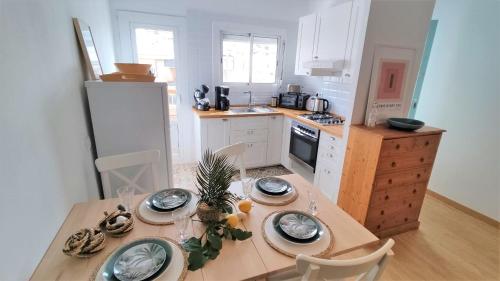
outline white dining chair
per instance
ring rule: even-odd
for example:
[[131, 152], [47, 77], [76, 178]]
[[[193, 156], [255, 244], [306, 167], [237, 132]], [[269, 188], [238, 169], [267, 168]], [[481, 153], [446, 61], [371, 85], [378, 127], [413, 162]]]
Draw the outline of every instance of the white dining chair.
[[391, 249], [395, 243], [393, 239], [389, 239], [382, 247], [368, 255], [351, 259], [333, 259], [331, 260], [312, 257], [300, 254], [296, 258], [296, 270], [277, 274], [266, 279], [274, 281], [280, 280], [282, 281], [286, 280], [290, 281], [295, 280], [299, 281], [336, 280], [353, 280], [374, 281], [379, 279], [393, 254]]
[[244, 160], [244, 155], [246, 147], [246, 143], [240, 142], [235, 144], [223, 147], [213, 153], [218, 154], [222, 154], [227, 155], [230, 161], [237, 166], [240, 172], [240, 175], [241, 179], [246, 178], [246, 168]]
[[[100, 173], [103, 186], [103, 190], [105, 198], [111, 198], [116, 196], [116, 190], [122, 186], [112, 189], [110, 177], [112, 175], [122, 181], [126, 185], [134, 187], [137, 193], [146, 193], [159, 190], [159, 174], [160, 150], [148, 150], [137, 152], [117, 155], [102, 157], [95, 160], [96, 166]], [[143, 174], [149, 170], [151, 171], [152, 179], [150, 182], [153, 186], [142, 186], [138, 183]], [[132, 176], [133, 173], [128, 170], [125, 174], [125, 171], [119, 172], [120, 169], [128, 168], [129, 167], [137, 167], [138, 171]]]

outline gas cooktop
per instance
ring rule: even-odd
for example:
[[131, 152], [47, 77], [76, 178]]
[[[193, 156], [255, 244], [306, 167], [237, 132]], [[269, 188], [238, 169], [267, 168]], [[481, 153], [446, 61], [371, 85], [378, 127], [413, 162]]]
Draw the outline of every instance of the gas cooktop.
[[328, 113], [312, 113], [310, 114], [305, 114], [299, 115], [299, 117], [313, 121], [322, 125], [340, 125], [344, 123], [344, 120], [338, 116]]

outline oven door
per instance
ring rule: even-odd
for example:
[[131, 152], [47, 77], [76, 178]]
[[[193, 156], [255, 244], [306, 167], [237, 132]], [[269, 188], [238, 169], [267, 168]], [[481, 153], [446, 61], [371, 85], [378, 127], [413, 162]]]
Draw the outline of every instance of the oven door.
[[289, 153], [290, 157], [301, 162], [313, 170], [314, 173], [316, 164], [318, 148], [318, 139], [304, 134], [296, 129], [292, 127], [291, 132]]

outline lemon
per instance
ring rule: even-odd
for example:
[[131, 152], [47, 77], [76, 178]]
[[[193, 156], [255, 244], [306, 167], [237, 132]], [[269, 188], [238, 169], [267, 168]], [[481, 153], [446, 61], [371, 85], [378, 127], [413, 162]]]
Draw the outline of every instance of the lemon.
[[239, 224], [239, 217], [235, 214], [230, 214], [226, 215], [227, 224], [234, 228], [235, 227]]
[[242, 200], [238, 202], [238, 207], [240, 211], [245, 213], [249, 213], [252, 207], [252, 202], [249, 200]]

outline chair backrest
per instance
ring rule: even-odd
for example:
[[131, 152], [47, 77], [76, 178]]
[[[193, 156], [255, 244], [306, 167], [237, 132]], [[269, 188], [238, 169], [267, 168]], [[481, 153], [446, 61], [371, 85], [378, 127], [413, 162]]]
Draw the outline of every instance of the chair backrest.
[[246, 148], [246, 144], [241, 142], [235, 144], [224, 147], [214, 152], [216, 154], [223, 154], [228, 156], [231, 161], [232, 158], [234, 164], [238, 167], [240, 171], [240, 175], [241, 179], [245, 178], [246, 176], [246, 168], [244, 160], [244, 153]]
[[378, 280], [392, 255], [391, 249], [394, 244], [394, 240], [389, 239], [383, 246], [376, 251], [366, 256], [352, 259], [340, 260], [329, 260], [316, 258], [299, 254], [296, 259], [297, 270], [302, 276], [302, 280], [308, 280], [312, 281], [319, 280], [341, 280], [350, 277], [357, 277], [356, 280]]
[[[102, 157], [95, 160], [95, 164], [101, 175], [103, 190], [105, 198], [110, 198], [116, 196], [116, 191], [119, 187], [112, 189], [111, 184], [110, 175], [113, 175], [127, 185], [134, 187], [137, 193], [144, 193], [159, 190], [159, 174], [160, 150], [147, 150], [149, 151], [144, 151], [117, 155]], [[141, 186], [137, 183], [141, 177], [149, 168], [151, 170], [152, 178], [152, 187]], [[139, 170], [133, 176], [128, 173], [119, 172], [118, 170], [120, 169], [137, 166]]]

